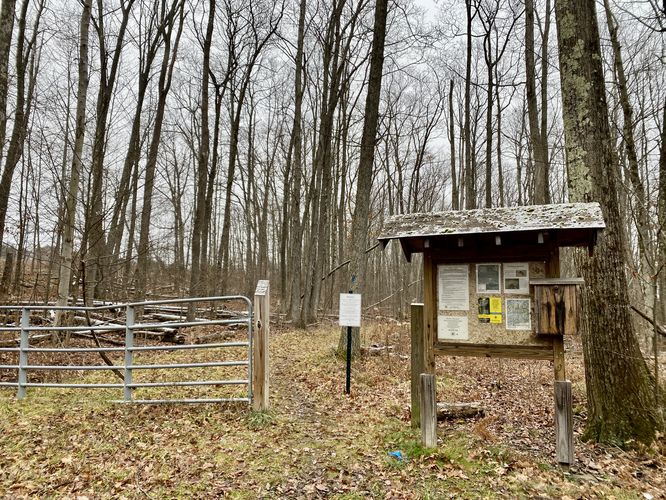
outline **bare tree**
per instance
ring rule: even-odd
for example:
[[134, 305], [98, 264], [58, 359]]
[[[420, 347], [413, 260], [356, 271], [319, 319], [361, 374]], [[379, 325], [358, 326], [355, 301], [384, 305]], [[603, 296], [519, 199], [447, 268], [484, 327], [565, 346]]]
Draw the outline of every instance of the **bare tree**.
[[[384, 59], [384, 54], [388, 8], [388, 0], [377, 0], [375, 7], [373, 35], [368, 80], [368, 87], [365, 106], [363, 133], [361, 143], [357, 188], [354, 211], [352, 221], [349, 278], [349, 289], [353, 292], [362, 292], [365, 286], [367, 261], [366, 250], [369, 222], [370, 200], [373, 178], [373, 172], [379, 115], [379, 107]], [[360, 335], [357, 330], [353, 337], [353, 351], [360, 352]], [[344, 345], [343, 336], [341, 332], [339, 347]]]
[[120, 0], [120, 22], [112, 55], [107, 47], [107, 32], [105, 28], [104, 0], [97, 0], [97, 16], [93, 21], [99, 46], [99, 69], [100, 79], [95, 114], [95, 128], [91, 162], [92, 182], [88, 212], [86, 216], [84, 231], [88, 245], [85, 253], [86, 301], [90, 303], [95, 295], [104, 298], [103, 284], [105, 271], [102, 260], [108, 252], [104, 233], [103, 182], [105, 177], [104, 162], [107, 139], [108, 117], [117, 77], [128, 21], [135, 0]]
[[585, 437], [598, 441], [627, 444], [634, 440], [650, 443], [663, 425], [653, 404], [653, 382], [641, 353], [630, 316], [625, 270], [623, 233], [617, 198], [616, 161], [609, 124], [595, 4], [577, 2], [573, 0], [558, 0], [556, 6], [566, 151], [570, 198], [574, 201], [598, 201], [601, 205], [607, 227], [599, 241], [593, 257], [580, 259], [577, 267], [585, 278], [583, 306], [588, 319], [583, 330], [583, 343], [589, 415]]
[[[36, 76], [35, 71], [37, 67], [33, 63], [37, 49], [37, 41], [42, 13], [44, 9], [44, 0], [38, 3], [32, 27], [32, 33], [28, 39], [27, 26], [29, 0], [24, 0], [19, 14], [16, 53], [16, 100], [12, 132], [5, 160], [4, 169], [0, 178], [0, 249], [3, 242], [10, 190], [15, 169], [23, 155], [24, 145], [27, 133]], [[0, 151], [3, 146], [0, 142]], [[26, 87], [26, 77], [28, 81]]]
[[[66, 192], [65, 211], [58, 292], [57, 306], [63, 306], [67, 305], [69, 294], [72, 270], [73, 244], [78, 193], [85, 133], [86, 110], [89, 78], [88, 67], [89, 35], [89, 27], [91, 15], [92, 0], [86, 0], [83, 7], [80, 24], [77, 98], [75, 121], [75, 135], [72, 162], [68, 185]], [[63, 311], [59, 310], [56, 315], [56, 324], [61, 326], [64, 316]]]
[[255, 66], [264, 48], [277, 32], [284, 10], [284, 3], [280, 6], [250, 2], [243, 5], [237, 5], [230, 0], [225, 0], [224, 5], [229, 24], [228, 33], [231, 56], [230, 60], [234, 70], [234, 79], [230, 88], [233, 92], [230, 109], [231, 121], [229, 154], [225, 192], [224, 216], [218, 256], [223, 291], [228, 284], [228, 277], [230, 265], [231, 203], [233, 185], [238, 153], [238, 143], [243, 107]]
[[287, 160], [287, 169], [294, 170], [291, 179], [291, 185], [289, 191], [285, 191], [285, 195], [289, 202], [289, 244], [291, 260], [288, 269], [293, 274], [291, 282], [291, 295], [289, 301], [289, 317], [294, 321], [300, 318], [301, 280], [300, 271], [302, 244], [302, 230], [300, 210], [302, 174], [303, 168], [301, 126], [302, 128], [303, 79], [305, 22], [306, 6], [306, 0], [300, 0], [296, 56], [295, 61], [294, 92], [294, 115]]
[[177, 56], [179, 43], [182, 32], [185, 14], [184, 7], [184, 0], [173, 0], [167, 11], [167, 4], [163, 2], [160, 8], [160, 15], [166, 19], [165, 27], [161, 32], [164, 46], [158, 85], [158, 99], [151, 140], [145, 170], [145, 178], [139, 242], [136, 277], [135, 300], [141, 300], [145, 299], [149, 260], [149, 231], [151, 222], [153, 190], [155, 177], [155, 173], [160, 145], [162, 128], [167, 97], [170, 90], [174, 66]]
[[[210, 147], [209, 108], [210, 55], [214, 26], [216, 5], [215, 0], [208, 0], [208, 17], [205, 37], [203, 41], [203, 63], [201, 75], [201, 133], [198, 156], [197, 185], [195, 203], [195, 212], [192, 233], [192, 253], [190, 287], [190, 296], [203, 296], [203, 292], [200, 282], [205, 259], [205, 250], [203, 250], [204, 258], [202, 260], [202, 237], [205, 232], [206, 203], [207, 185], [209, 170]], [[192, 303], [188, 312], [191, 321], [194, 317], [194, 303]], [[204, 241], [203, 249], [207, 248]]]
[[13, 32], [16, 0], [3, 0], [0, 10], [0, 157], [4, 147], [6, 130], [7, 118], [8, 76], [9, 59]]
[[526, 79], [526, 96], [529, 126], [530, 141], [534, 164], [534, 204], [545, 204], [550, 203], [550, 193], [547, 130], [547, 114], [548, 110], [547, 95], [547, 89], [548, 61], [547, 56], [551, 9], [550, 0], [546, 0], [545, 15], [545, 25], [542, 36], [541, 65], [541, 118], [539, 122], [539, 107], [537, 103], [536, 84], [534, 26], [534, 0], [525, 0], [525, 57]]

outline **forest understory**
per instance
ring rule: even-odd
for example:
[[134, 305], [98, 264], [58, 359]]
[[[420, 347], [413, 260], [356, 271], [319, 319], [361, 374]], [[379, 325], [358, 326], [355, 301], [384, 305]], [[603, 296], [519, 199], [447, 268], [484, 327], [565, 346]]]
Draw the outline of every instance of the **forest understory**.
[[[126, 405], [109, 402], [120, 397], [118, 392], [30, 389], [26, 400], [16, 401], [13, 393], [3, 390], [0, 400], [0, 495], [10, 498], [38, 497], [97, 498], [233, 497], [237, 498], [456, 498], [504, 497], [579, 498], [666, 498], [666, 443], [662, 436], [652, 447], [629, 451], [579, 441], [586, 419], [585, 386], [580, 338], [567, 338], [566, 350], [567, 376], [573, 383], [576, 464], [565, 470], [556, 464], [553, 413], [553, 369], [550, 362], [441, 357], [437, 361], [438, 402], [480, 402], [486, 411], [483, 417], [438, 422], [438, 448], [423, 449], [418, 431], [410, 428], [409, 399], [409, 323], [392, 321], [374, 321], [363, 328], [363, 346], [393, 346], [353, 361], [351, 396], [344, 395], [344, 362], [334, 355], [340, 330], [331, 325], [296, 331], [286, 324], [273, 324], [270, 348], [271, 411], [264, 413], [251, 412], [245, 404], [211, 405]], [[211, 350], [188, 355], [192, 361], [207, 361], [217, 354]], [[99, 376], [79, 372], [67, 380], [82, 382]], [[100, 363], [93, 353], [92, 358], [67, 361]], [[164, 354], [164, 360], [173, 361], [175, 354]], [[402, 459], [388, 455], [400, 450]]]

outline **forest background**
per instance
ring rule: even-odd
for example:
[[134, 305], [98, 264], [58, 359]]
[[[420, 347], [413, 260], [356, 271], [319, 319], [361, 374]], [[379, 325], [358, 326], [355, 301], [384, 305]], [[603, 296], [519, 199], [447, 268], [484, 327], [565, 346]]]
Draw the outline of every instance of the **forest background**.
[[[0, 15], [0, 239], [3, 259], [2, 296], [37, 301], [67, 300], [71, 296], [89, 301], [151, 297], [249, 293], [258, 278], [271, 278], [281, 313], [302, 326], [335, 309], [337, 294], [350, 286], [345, 271], [354, 243], [368, 249], [363, 305], [404, 317], [420, 289], [420, 261], [406, 264], [397, 245], [383, 252], [374, 242], [388, 214], [568, 201], [569, 197], [554, 4], [550, 1], [480, 0], [427, 2], [389, 1], [378, 122], [365, 241], [352, 241], [352, 222], [358, 206], [357, 191], [366, 99], [372, 81], [369, 77], [375, 4], [366, 0], [307, 1], [229, 0], [149, 0], [91, 1], [3, 0]], [[610, 127], [616, 158], [608, 174], [616, 179], [631, 304], [664, 322], [666, 195], [666, 55], [665, 50], [666, 12], [656, 0], [641, 3], [609, 0], [597, 4]]]

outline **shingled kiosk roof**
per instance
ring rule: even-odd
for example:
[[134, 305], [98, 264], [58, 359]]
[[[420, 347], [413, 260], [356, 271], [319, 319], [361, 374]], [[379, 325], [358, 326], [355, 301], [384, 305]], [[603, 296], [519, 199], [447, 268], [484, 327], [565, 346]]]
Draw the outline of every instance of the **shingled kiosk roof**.
[[540, 247], [587, 246], [591, 249], [595, 244], [598, 231], [604, 229], [605, 225], [601, 209], [598, 203], [571, 203], [567, 204], [536, 205], [524, 206], [397, 215], [388, 218], [378, 239], [385, 247], [391, 239], [399, 239], [408, 261], [413, 253], [422, 252], [424, 248], [448, 248], [451, 253], [455, 248], [459, 252], [468, 252], [470, 245], [511, 245], [524, 247], [533, 245], [535, 249]]

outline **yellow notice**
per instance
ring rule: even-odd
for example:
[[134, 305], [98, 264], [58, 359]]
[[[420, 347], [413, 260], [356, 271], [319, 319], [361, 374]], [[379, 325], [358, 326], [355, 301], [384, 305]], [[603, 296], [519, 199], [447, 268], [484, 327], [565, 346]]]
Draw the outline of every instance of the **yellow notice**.
[[502, 322], [502, 314], [491, 314], [490, 316], [489, 314], [491, 324], [501, 324]]
[[[490, 314], [501, 314], [502, 312], [502, 298], [499, 296], [492, 296], [490, 297], [489, 310]], [[494, 322], [491, 317], [491, 322], [494, 323]], [[499, 322], [501, 323], [501, 316]]]

